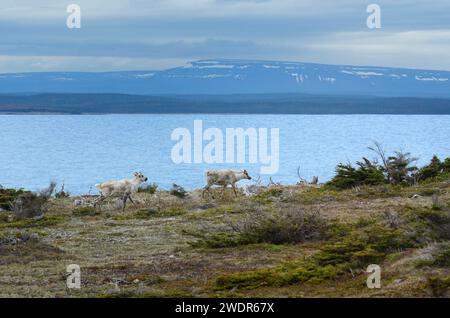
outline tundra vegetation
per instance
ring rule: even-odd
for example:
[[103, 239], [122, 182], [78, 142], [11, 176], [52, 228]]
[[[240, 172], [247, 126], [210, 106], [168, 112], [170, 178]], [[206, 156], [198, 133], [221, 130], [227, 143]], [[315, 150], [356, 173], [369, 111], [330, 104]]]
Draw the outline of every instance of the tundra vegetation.
[[[167, 191], [152, 185], [134, 194], [135, 205], [128, 206], [123, 212], [121, 199], [110, 198], [105, 201], [101, 210], [93, 208], [94, 196], [67, 197], [51, 195], [55, 188], [53, 184], [39, 194], [23, 190], [0, 189], [0, 200], [3, 210], [0, 214], [0, 296], [51, 297], [203, 297], [207, 296], [250, 297], [450, 297], [450, 157], [442, 160], [435, 157], [425, 167], [415, 167], [413, 157], [403, 151], [387, 156], [381, 148], [374, 147], [379, 160], [363, 159], [355, 165], [338, 164], [335, 176], [325, 184], [301, 182], [296, 185], [284, 185], [274, 182], [264, 186], [256, 177], [246, 188], [237, 188], [238, 196], [230, 189], [210, 189], [214, 196], [202, 197], [202, 190], [186, 191], [178, 185]], [[66, 266], [75, 263], [81, 266], [81, 289], [66, 289]], [[367, 289], [365, 270], [369, 264], [381, 265], [381, 289]]]

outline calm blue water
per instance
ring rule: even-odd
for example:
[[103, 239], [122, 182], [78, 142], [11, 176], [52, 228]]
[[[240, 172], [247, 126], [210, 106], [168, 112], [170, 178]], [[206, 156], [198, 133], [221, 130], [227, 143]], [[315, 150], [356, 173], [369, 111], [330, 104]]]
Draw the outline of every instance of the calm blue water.
[[[359, 160], [362, 156], [375, 157], [367, 148], [373, 140], [381, 141], [387, 151], [401, 149], [409, 151], [419, 159], [418, 165], [426, 164], [434, 153], [441, 157], [450, 156], [450, 116], [372, 115], [107, 115], [77, 116], [55, 115], [0, 115], [0, 184], [7, 187], [22, 187], [33, 190], [46, 187], [51, 179], [65, 184], [65, 189], [75, 194], [88, 193], [95, 183], [106, 180], [128, 178], [136, 170], [141, 171], [162, 188], [169, 188], [173, 182], [190, 189], [204, 186], [203, 170], [218, 168], [247, 168], [252, 176], [259, 175], [259, 164], [173, 164], [170, 151], [175, 143], [170, 137], [173, 129], [183, 126], [193, 131], [193, 120], [202, 119], [204, 127], [233, 128], [263, 127], [280, 129], [280, 167], [278, 173], [273, 176], [273, 180], [285, 183], [294, 183], [298, 180], [296, 171], [300, 164], [302, 176], [308, 179], [317, 174], [321, 182], [326, 181], [332, 176], [337, 163]], [[269, 176], [262, 176], [262, 180], [267, 181]]]

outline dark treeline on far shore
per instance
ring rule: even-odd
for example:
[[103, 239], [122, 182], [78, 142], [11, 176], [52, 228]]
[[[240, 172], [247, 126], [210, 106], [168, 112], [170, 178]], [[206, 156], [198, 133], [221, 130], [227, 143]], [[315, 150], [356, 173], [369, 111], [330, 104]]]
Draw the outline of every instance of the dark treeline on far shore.
[[343, 96], [321, 95], [291, 94], [259, 94], [237, 95], [166, 95], [156, 96], [113, 94], [52, 94], [6, 94], [0, 95], [0, 114], [105, 114], [200, 113], [209, 113], [213, 114], [224, 113], [259, 114], [450, 114], [450, 99], [438, 98], [384, 97], [368, 96]]

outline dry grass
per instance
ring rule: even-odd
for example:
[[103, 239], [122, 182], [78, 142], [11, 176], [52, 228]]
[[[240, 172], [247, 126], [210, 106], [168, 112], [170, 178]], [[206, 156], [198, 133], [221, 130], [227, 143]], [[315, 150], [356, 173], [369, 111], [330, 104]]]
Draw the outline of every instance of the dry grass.
[[[22, 220], [16, 221], [6, 212], [0, 212], [4, 217], [0, 218], [0, 297], [140, 297], [191, 296], [195, 297], [218, 296], [339, 297], [414, 297], [446, 295], [442, 290], [450, 273], [446, 267], [417, 266], [414, 261], [425, 253], [424, 247], [410, 248], [391, 252], [382, 262], [382, 289], [370, 290], [365, 286], [366, 275], [362, 272], [347, 272], [333, 279], [279, 286], [262, 286], [250, 289], [240, 288], [218, 288], [216, 279], [228, 274], [244, 273], [277, 268], [281, 264], [291, 264], [304, 261], [316, 254], [333, 239], [320, 237], [320, 241], [299, 240], [290, 244], [274, 244], [265, 242], [222, 248], [194, 247], [201, 239], [191, 234], [200, 231], [230, 231], [229, 225], [238, 223], [260, 210], [275, 216], [278, 211], [301, 211], [305, 213], [318, 213], [328, 222], [362, 227], [366, 222], [398, 222], [385, 216], [404, 212], [406, 206], [417, 208], [430, 207], [438, 201], [444, 210], [450, 202], [449, 182], [442, 182], [414, 188], [389, 188], [371, 187], [342, 191], [331, 191], [319, 188], [312, 189], [292, 186], [280, 187], [276, 190], [262, 189], [249, 198], [243, 195], [236, 198], [227, 192], [223, 199], [201, 198], [201, 191], [190, 192], [186, 198], [175, 197], [166, 192], [140, 193], [135, 197], [136, 206], [130, 205], [124, 213], [114, 201], [107, 203], [100, 213], [75, 208], [73, 202], [76, 198], [51, 199], [43, 220], [35, 221]], [[68, 290], [65, 285], [66, 266], [73, 263], [81, 265], [82, 290]], [[410, 198], [414, 193], [422, 194], [418, 199]], [[22, 237], [26, 239], [10, 240]]]

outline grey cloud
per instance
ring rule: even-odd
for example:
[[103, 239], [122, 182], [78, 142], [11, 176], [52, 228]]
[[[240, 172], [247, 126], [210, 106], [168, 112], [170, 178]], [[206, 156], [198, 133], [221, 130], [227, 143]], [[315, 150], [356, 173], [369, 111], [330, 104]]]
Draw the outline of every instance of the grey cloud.
[[92, 44], [80, 47], [78, 41], [70, 42], [63, 45], [45, 43], [11, 44], [0, 44], [0, 55], [33, 56], [97, 56], [120, 57], [170, 58], [180, 58], [191, 59], [220, 57], [235, 58], [242, 58], [242, 56], [263, 57], [268, 56], [275, 57], [281, 54], [287, 50], [287, 46], [281, 46], [265, 44], [261, 44], [250, 41], [234, 41], [211, 39], [193, 42], [179, 41], [162, 43], [146, 44], [132, 43], [125, 45], [119, 44], [112, 42]]
[[[346, 63], [383, 64], [393, 66], [429, 67], [450, 69], [448, 54], [449, 44], [442, 32], [450, 30], [450, 1], [444, 0], [377, 0], [382, 9], [382, 30], [367, 30], [365, 23], [367, 17], [366, 6], [373, 1], [363, 0], [185, 0], [73, 0], [82, 6], [82, 28], [78, 30], [68, 30], [65, 25], [65, 2], [57, 0], [3, 0], [0, 9], [0, 54], [7, 60], [28, 63], [30, 70], [38, 68], [52, 69], [72, 68], [75, 64], [82, 68], [87, 61], [99, 61], [98, 66], [108, 70], [108, 61], [112, 61], [111, 68], [137, 69], [141, 66], [164, 65], [202, 58], [248, 58], [307, 61], [341, 64]], [[0, 67], [0, 72], [12, 69], [5, 61]], [[19, 69], [25, 68], [18, 62], [10, 64]], [[51, 64], [52, 56], [57, 62]]]

